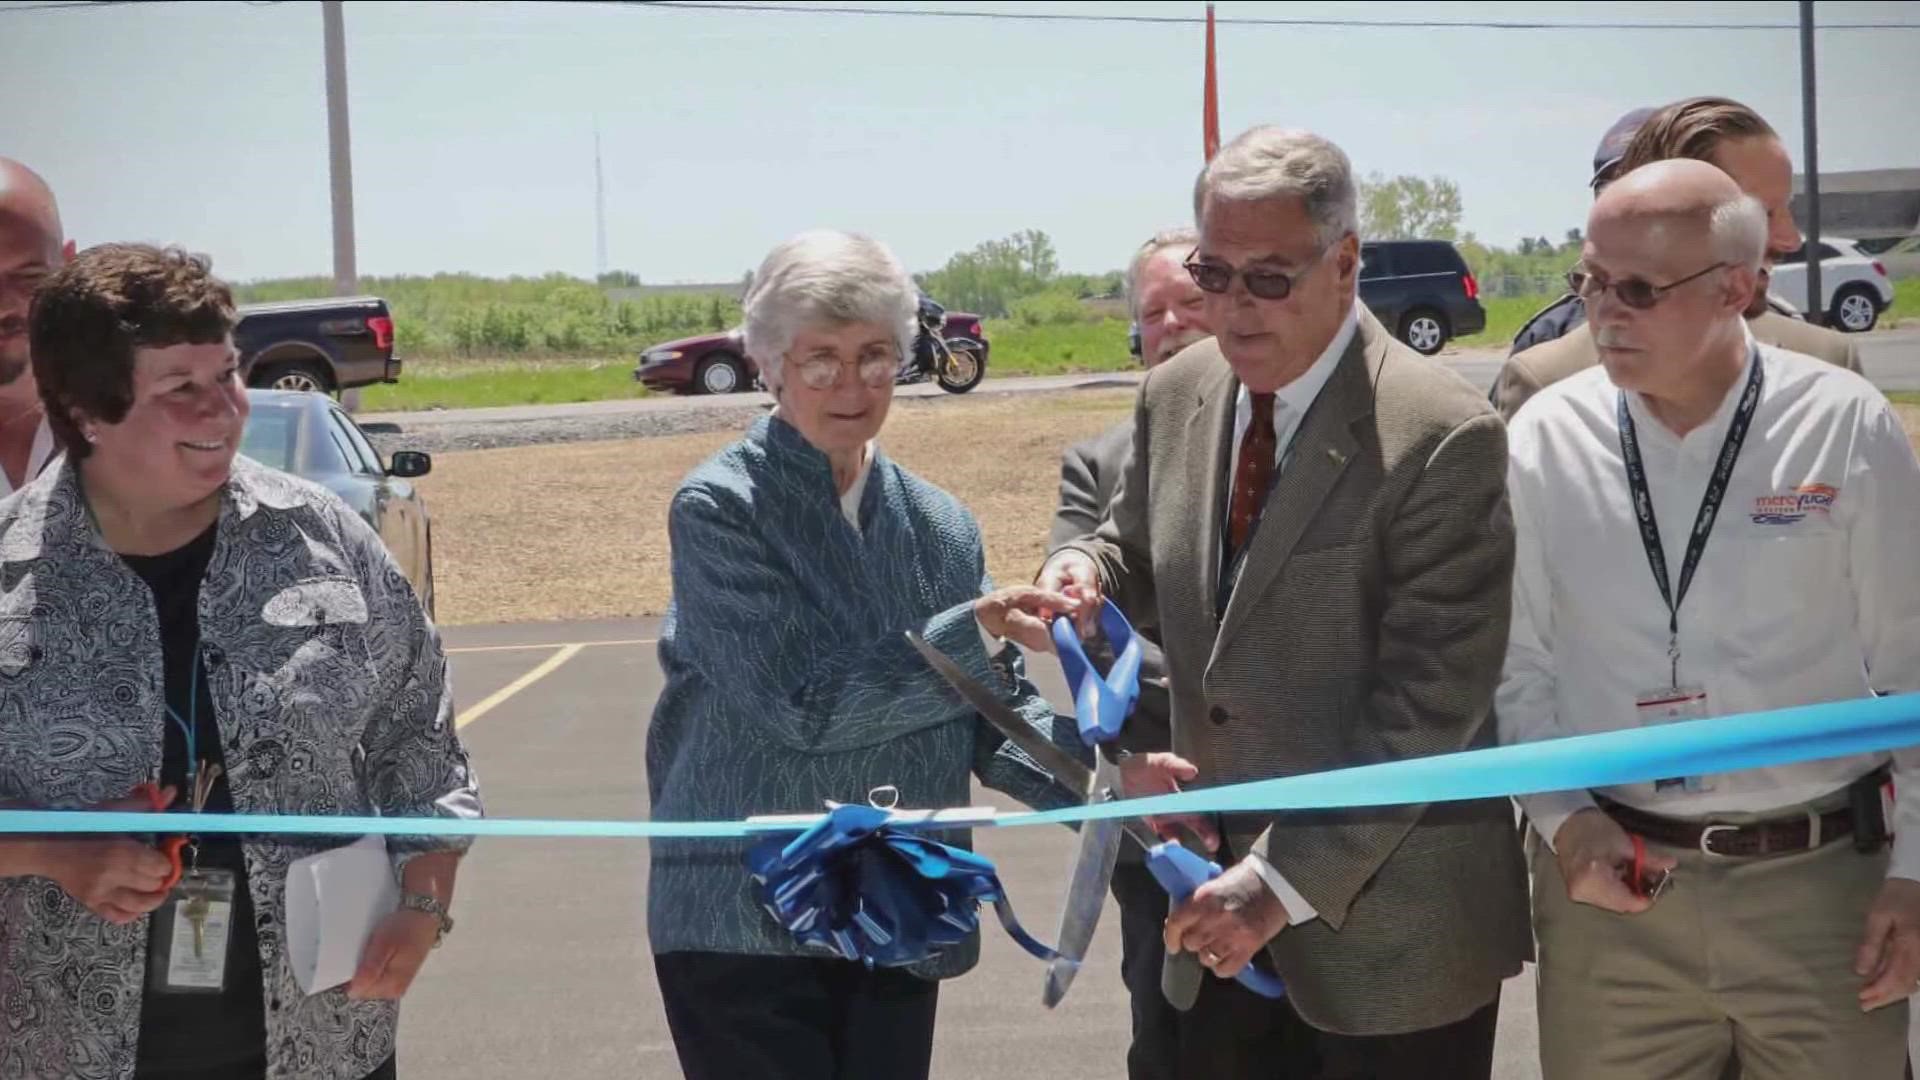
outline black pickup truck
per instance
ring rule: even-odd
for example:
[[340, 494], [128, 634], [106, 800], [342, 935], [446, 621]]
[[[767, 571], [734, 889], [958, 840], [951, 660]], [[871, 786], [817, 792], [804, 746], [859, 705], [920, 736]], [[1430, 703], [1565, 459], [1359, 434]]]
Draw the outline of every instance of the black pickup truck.
[[330, 392], [379, 383], [398, 382], [403, 362], [394, 356], [395, 324], [387, 303], [381, 298], [360, 296], [241, 305], [234, 336], [248, 387], [267, 389]]

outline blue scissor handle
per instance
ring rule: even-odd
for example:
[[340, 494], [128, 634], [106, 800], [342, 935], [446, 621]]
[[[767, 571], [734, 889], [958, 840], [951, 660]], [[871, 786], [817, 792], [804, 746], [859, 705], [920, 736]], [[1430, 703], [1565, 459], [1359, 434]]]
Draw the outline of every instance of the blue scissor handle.
[[1095, 669], [1083, 649], [1071, 618], [1063, 615], [1054, 620], [1051, 631], [1066, 679], [1073, 692], [1080, 736], [1088, 747], [1115, 740], [1138, 698], [1142, 645], [1121, 611], [1111, 600], [1104, 599], [1099, 623], [1116, 655], [1109, 671], [1103, 677]]
[[[1156, 880], [1168, 893], [1174, 905], [1185, 902], [1200, 885], [1220, 875], [1223, 871], [1219, 865], [1174, 842], [1163, 842], [1148, 850], [1146, 865]], [[1285, 991], [1283, 981], [1259, 969], [1250, 962], [1236, 975], [1236, 980], [1253, 992], [1270, 999], [1283, 998]]]

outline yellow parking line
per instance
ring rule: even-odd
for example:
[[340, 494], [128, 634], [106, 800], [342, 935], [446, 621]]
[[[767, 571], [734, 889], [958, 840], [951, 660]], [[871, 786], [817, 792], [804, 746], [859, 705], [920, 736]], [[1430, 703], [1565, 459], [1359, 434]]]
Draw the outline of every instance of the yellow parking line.
[[516, 694], [552, 672], [586, 647], [581, 643], [562, 645], [556, 653], [528, 672], [457, 716], [455, 729], [461, 729], [484, 715]]
[[633, 646], [657, 644], [658, 638], [642, 638], [583, 642], [577, 643], [543, 643], [484, 646], [451, 647], [443, 650], [447, 655], [474, 653], [517, 651], [610, 646]]

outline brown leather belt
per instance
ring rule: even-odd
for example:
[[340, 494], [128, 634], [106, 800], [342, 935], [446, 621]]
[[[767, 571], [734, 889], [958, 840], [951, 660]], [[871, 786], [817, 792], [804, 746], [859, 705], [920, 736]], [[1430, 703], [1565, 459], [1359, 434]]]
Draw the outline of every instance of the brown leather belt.
[[1630, 833], [1673, 847], [1695, 848], [1709, 855], [1729, 857], [1761, 857], [1809, 850], [1853, 834], [1854, 818], [1848, 806], [1816, 815], [1810, 813], [1738, 825], [1666, 818], [1596, 796], [1600, 808]]

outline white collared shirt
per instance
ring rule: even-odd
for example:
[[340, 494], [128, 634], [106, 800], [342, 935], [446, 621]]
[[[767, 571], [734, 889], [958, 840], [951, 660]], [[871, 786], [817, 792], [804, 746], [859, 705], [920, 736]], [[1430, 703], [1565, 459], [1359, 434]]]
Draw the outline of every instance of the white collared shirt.
[[[1679, 611], [1679, 683], [1706, 690], [1708, 716], [1728, 715], [1920, 689], [1920, 571], [1914, 560], [1920, 529], [1920, 464], [1888, 402], [1867, 380], [1809, 357], [1761, 346], [1762, 395], [1695, 577]], [[1549, 387], [1516, 416], [1510, 428], [1510, 492], [1518, 537], [1510, 643], [1496, 705], [1500, 739], [1509, 743], [1638, 727], [1636, 697], [1669, 684], [1669, 615], [1650, 568], [1629, 493], [1616, 417], [1617, 391], [1601, 366]], [[1803, 803], [1838, 790], [1892, 758], [1897, 796], [1892, 873], [1920, 879], [1920, 752], [1909, 750], [1710, 775], [1704, 791], [1636, 785], [1601, 789], [1615, 801], [1673, 818], [1760, 811]], [[1676, 591], [1691, 527], [1746, 381], [1747, 368], [1708, 422], [1680, 439], [1650, 414], [1637, 394], [1628, 397], [1670, 578]], [[1569, 815], [1594, 804], [1590, 792], [1576, 791], [1521, 798], [1535, 828], [1549, 843]]]
[[[1328, 346], [1309, 368], [1291, 382], [1276, 390], [1273, 404], [1276, 441], [1276, 464], [1284, 468], [1292, 441], [1307, 413], [1343, 357], [1358, 331], [1359, 304], [1357, 300]], [[1229, 492], [1237, 476], [1240, 448], [1252, 419], [1252, 393], [1242, 384], [1236, 398], [1233, 439], [1229, 457]]]
[[[19, 487], [24, 487], [38, 477], [56, 453], [52, 433], [47, 421], [43, 418], [40, 422], [31, 446], [25, 474]], [[4, 468], [0, 468], [0, 499], [8, 496], [18, 490]]]
[[839, 498], [843, 515], [856, 532], [860, 532], [859, 512], [874, 456], [874, 443], [870, 440], [862, 450], [862, 460], [853, 482]]
[[[1292, 441], [1308, 411], [1323, 389], [1357, 334], [1359, 323], [1359, 305], [1356, 299], [1342, 325], [1323, 352], [1308, 369], [1292, 381], [1276, 390], [1273, 404], [1276, 441], [1276, 465], [1284, 471]], [[1253, 853], [1244, 855], [1279, 899], [1289, 918], [1289, 925], [1298, 925], [1317, 918], [1317, 910], [1265, 859]], [[1236, 399], [1233, 439], [1229, 457], [1229, 493], [1236, 481], [1241, 446], [1252, 420], [1252, 393], [1241, 384]]]

